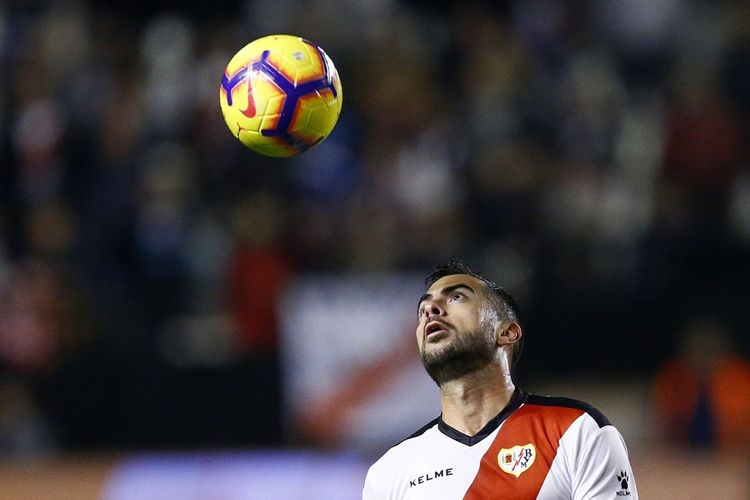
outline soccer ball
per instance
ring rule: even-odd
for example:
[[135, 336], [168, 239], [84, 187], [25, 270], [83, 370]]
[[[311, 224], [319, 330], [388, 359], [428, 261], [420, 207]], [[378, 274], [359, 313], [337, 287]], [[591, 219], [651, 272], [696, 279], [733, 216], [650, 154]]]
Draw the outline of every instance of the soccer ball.
[[318, 144], [328, 136], [337, 122], [342, 106], [342, 87], [338, 73], [330, 57], [317, 45], [300, 37], [288, 35], [269, 35], [251, 42], [238, 51], [229, 62], [223, 75], [219, 93], [220, 106], [226, 123], [233, 134], [247, 147], [261, 154], [276, 157], [287, 157], [299, 154]]

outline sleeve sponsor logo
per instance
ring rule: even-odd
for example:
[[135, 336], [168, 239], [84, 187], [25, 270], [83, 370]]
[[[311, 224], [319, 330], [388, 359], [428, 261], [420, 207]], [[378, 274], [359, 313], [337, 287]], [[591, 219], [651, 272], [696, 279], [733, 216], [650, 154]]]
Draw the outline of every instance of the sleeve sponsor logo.
[[631, 494], [628, 488], [629, 486], [629, 476], [627, 472], [623, 470], [616, 474], [616, 478], [619, 483], [621, 490], [617, 491], [616, 494], [618, 496], [630, 496]]
[[502, 471], [515, 476], [518, 478], [521, 474], [530, 468], [534, 464], [536, 456], [536, 450], [533, 444], [529, 444], [523, 445], [518, 445], [511, 448], [502, 448], [498, 454], [498, 463]]

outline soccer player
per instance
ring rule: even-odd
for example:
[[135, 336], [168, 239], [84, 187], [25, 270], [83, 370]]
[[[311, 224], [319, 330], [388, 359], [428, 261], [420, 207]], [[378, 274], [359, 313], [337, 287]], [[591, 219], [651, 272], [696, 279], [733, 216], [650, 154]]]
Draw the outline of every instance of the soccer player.
[[385, 453], [368, 471], [363, 491], [363, 500], [427, 499], [431, 500], [486, 499], [638, 499], [625, 444], [620, 434], [601, 413], [586, 403], [571, 399], [530, 394], [514, 386], [510, 368], [520, 355], [523, 336], [514, 299], [495, 283], [471, 270], [461, 262], [453, 260], [446, 265], [435, 267], [426, 281], [426, 292], [419, 301], [416, 337], [423, 365], [440, 389], [442, 413], [439, 417]]

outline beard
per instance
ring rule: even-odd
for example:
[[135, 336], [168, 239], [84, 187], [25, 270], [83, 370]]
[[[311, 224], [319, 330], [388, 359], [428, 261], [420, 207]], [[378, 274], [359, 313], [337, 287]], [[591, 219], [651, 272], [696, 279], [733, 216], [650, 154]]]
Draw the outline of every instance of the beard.
[[494, 337], [484, 330], [479, 329], [463, 336], [458, 336], [448, 345], [442, 348], [435, 349], [431, 352], [426, 352], [426, 342], [423, 344], [420, 355], [423, 364], [428, 374], [435, 382], [439, 386], [484, 368], [494, 361], [496, 355]]

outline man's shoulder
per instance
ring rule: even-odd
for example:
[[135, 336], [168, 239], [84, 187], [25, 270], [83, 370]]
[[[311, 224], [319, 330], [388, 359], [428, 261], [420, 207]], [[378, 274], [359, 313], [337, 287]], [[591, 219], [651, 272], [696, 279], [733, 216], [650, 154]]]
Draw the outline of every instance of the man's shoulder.
[[429, 430], [436, 427], [440, 421], [440, 417], [438, 417], [429, 422], [422, 427], [418, 430], [394, 446], [394, 447], [408, 442], [411, 440], [424, 436], [427, 432]]
[[389, 449], [386, 455], [398, 452], [402, 450], [406, 450], [421, 446], [424, 441], [430, 439], [431, 434], [429, 431], [437, 428], [440, 419], [439, 417], [426, 424], [418, 430], [396, 444]]
[[392, 462], [400, 462], [414, 454], [418, 455], [420, 451], [430, 447], [426, 442], [431, 439], [431, 434], [429, 431], [436, 428], [440, 418], [436, 418], [425, 425], [418, 430], [396, 444], [386, 451], [373, 465], [380, 467]]
[[524, 406], [536, 406], [542, 409], [557, 409], [570, 410], [581, 413], [579, 415], [588, 415], [600, 428], [611, 425], [609, 419], [600, 411], [589, 403], [576, 399], [565, 397], [541, 395], [529, 393], [525, 399]]

